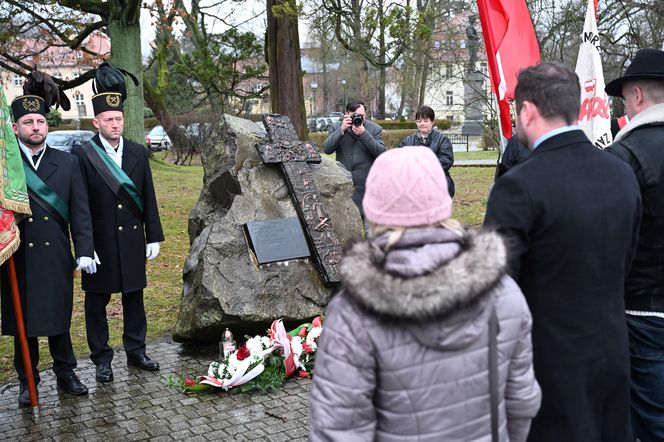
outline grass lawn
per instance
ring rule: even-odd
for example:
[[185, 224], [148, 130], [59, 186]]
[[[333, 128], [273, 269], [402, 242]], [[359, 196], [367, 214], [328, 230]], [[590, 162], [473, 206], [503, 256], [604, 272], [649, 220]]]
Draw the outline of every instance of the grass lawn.
[[459, 152], [454, 152], [454, 160], [498, 160], [498, 150], [477, 150], [479, 151]]
[[[159, 152], [157, 160], [151, 162], [162, 223], [166, 239], [162, 244], [160, 256], [148, 264], [148, 287], [145, 291], [145, 304], [148, 320], [148, 340], [170, 334], [178, 312], [182, 286], [182, 267], [189, 250], [189, 240], [187, 232], [188, 214], [198, 198], [202, 183], [202, 166], [176, 166], [159, 161], [165, 155]], [[494, 168], [465, 167], [452, 169], [456, 187], [453, 216], [465, 224], [476, 226], [483, 220], [488, 192], [493, 180]], [[83, 298], [80, 289], [80, 278], [75, 283], [75, 295], [71, 334], [76, 356], [81, 360], [89, 355], [86, 338], [83, 309]], [[111, 336], [110, 345], [114, 348], [121, 348], [122, 318], [120, 296], [114, 295], [109, 308], [109, 328]], [[13, 363], [13, 338], [4, 336], [0, 340], [0, 382], [5, 382], [15, 378]], [[51, 366], [51, 360], [46, 339], [40, 337], [40, 371]]]

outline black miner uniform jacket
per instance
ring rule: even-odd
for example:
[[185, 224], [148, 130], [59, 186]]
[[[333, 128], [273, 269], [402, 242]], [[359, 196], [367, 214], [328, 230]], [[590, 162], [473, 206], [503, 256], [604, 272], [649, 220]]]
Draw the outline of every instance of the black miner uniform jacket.
[[[148, 158], [148, 153], [144, 146], [124, 138], [123, 143], [122, 169], [133, 182], [142, 198], [144, 206], [142, 218], [138, 218], [111, 190], [103, 180], [87, 157], [83, 149], [94, 149], [88, 142], [83, 147], [75, 147], [72, 151], [79, 159], [82, 172], [90, 196], [89, 203], [93, 226], [95, 249], [101, 262], [95, 274], [82, 276], [82, 287], [84, 291], [95, 293], [125, 293], [140, 290], [146, 287], [145, 247], [147, 243], [160, 242], [164, 240]], [[102, 149], [104, 149], [98, 134], [92, 140]]]
[[[14, 258], [20, 294], [28, 336], [54, 336], [69, 332], [73, 302], [73, 273], [75, 262], [71, 252], [69, 236], [47, 211], [30, 198], [32, 216], [25, 218], [18, 224], [21, 244]], [[46, 147], [36, 174], [69, 206], [70, 218], [69, 226], [74, 243], [75, 255], [92, 257], [94, 248], [90, 215], [88, 207], [88, 199], [77, 158], [53, 148]], [[2, 332], [7, 335], [17, 335], [6, 265], [2, 269]], [[24, 156], [27, 167], [32, 167]]]

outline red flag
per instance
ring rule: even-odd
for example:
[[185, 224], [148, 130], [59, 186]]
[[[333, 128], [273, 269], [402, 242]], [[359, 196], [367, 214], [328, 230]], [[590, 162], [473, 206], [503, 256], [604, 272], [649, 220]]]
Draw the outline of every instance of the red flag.
[[523, 68], [538, 64], [540, 59], [538, 42], [536, 36], [525, 0], [478, 0], [478, 8], [485, 44], [492, 88], [498, 100], [501, 125], [503, 136], [507, 138], [511, 137], [512, 133], [508, 99], [514, 99], [514, 90], [516, 86], [518, 72]]

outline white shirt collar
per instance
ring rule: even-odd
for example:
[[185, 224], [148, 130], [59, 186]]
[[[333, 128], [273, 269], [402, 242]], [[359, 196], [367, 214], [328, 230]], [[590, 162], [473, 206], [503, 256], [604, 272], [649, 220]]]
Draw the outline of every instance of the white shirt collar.
[[99, 133], [99, 137], [103, 147], [107, 153], [119, 167], [122, 167], [123, 145], [123, 137], [120, 137], [120, 139], [117, 150], [113, 148], [109, 142]]
[[17, 138], [19, 146], [26, 156], [30, 164], [32, 165], [33, 169], [37, 170], [44, 156], [45, 151], [38, 159], [36, 164], [33, 162], [32, 157], [33, 155], [43, 151], [47, 148], [46, 142], [38, 151], [33, 153], [34, 152]]

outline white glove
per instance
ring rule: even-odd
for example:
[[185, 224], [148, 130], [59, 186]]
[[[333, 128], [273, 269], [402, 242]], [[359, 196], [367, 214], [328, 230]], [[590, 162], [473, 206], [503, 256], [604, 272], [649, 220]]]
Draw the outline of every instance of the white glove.
[[96, 252], [97, 251], [93, 251], [94, 255], [94, 260], [96, 264], [97, 265], [101, 265], [100, 259], [99, 258]]
[[81, 256], [76, 261], [77, 265], [76, 270], [82, 270], [89, 274], [93, 274], [96, 273], [96, 264], [94, 259], [86, 256]]
[[159, 253], [160, 249], [160, 245], [159, 241], [154, 243], [150, 243], [146, 245], [146, 259], [151, 260], [157, 257]]

